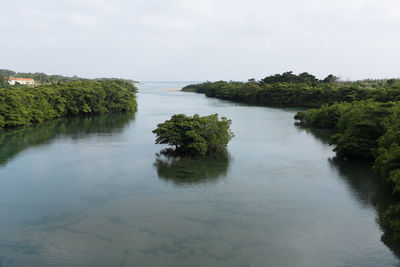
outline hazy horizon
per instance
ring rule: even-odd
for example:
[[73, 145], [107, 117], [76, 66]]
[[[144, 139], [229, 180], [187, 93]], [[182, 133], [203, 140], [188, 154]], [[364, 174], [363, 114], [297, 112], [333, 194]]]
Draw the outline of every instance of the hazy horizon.
[[4, 14], [0, 18], [0, 27], [4, 40], [0, 45], [1, 68], [22, 72], [39, 72], [91, 78], [104, 77], [117, 77], [145, 81], [200, 81], [260, 79], [268, 75], [290, 71], [295, 73], [308, 72], [321, 78], [333, 73], [344, 80], [399, 78], [400, 44], [400, 2], [393, 0], [339, 0], [334, 2], [325, 0], [277, 1], [251, 0], [247, 1], [209, 0], [137, 0], [133, 1], [121, 0], [76, 0], [40, 1], [22, 0], [3, 3]]

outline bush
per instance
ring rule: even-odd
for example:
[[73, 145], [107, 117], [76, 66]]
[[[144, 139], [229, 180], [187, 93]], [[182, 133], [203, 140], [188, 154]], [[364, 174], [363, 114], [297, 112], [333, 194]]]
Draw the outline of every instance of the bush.
[[382, 238], [385, 241], [391, 243], [399, 243], [400, 241], [400, 206], [398, 203], [397, 205], [393, 205], [389, 207], [389, 208], [380, 215], [380, 219], [384, 230], [384, 234]]
[[180, 154], [189, 155], [202, 155], [211, 154], [224, 151], [226, 148], [228, 143], [234, 135], [230, 129], [231, 121], [223, 117], [219, 119], [217, 114], [201, 117], [196, 114], [192, 117], [181, 114], [176, 114], [171, 117], [171, 119], [159, 124], [153, 132], [157, 136], [156, 141], [157, 144], [167, 144], [175, 147], [176, 151]]
[[348, 111], [351, 107], [351, 103], [344, 102], [342, 103], [336, 103], [332, 105], [324, 104], [320, 108], [316, 109], [311, 109], [304, 112], [302, 111], [297, 113], [294, 117], [294, 119], [300, 121], [301, 124], [307, 125], [319, 128], [336, 128], [338, 122], [342, 115]]

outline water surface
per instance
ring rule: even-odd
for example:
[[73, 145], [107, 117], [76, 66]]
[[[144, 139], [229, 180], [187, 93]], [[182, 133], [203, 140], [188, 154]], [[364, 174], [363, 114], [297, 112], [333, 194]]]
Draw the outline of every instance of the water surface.
[[[184, 83], [143, 83], [138, 95], [139, 111], [135, 114], [113, 114], [80, 118], [68, 118], [0, 132], [0, 266], [279, 266], [393, 266], [399, 264], [393, 250], [380, 241], [382, 233], [377, 216], [392, 201], [390, 191], [381, 185], [368, 166], [362, 163], [333, 160], [334, 155], [326, 141], [326, 133], [299, 128], [292, 123], [295, 110], [240, 105], [200, 95], [167, 90], [183, 87]], [[228, 153], [212, 158], [192, 159], [167, 157], [158, 153], [164, 146], [154, 144], [153, 128], [176, 113], [208, 115], [216, 112], [233, 120], [232, 129], [237, 135], [228, 146]]]

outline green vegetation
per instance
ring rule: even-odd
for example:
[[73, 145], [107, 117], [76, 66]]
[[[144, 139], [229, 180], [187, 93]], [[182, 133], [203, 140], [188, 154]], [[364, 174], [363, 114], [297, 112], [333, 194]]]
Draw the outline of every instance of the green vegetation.
[[6, 69], [0, 69], [0, 76], [8, 77], [11, 76], [15, 76], [17, 73], [14, 71]]
[[326, 77], [325, 79], [321, 80], [318, 79], [313, 75], [306, 72], [301, 73], [298, 75], [292, 73], [294, 72], [290, 71], [282, 74], [277, 74], [270, 76], [268, 76], [261, 80], [261, 83], [267, 84], [282, 83], [305, 83], [309, 84], [326, 83], [334, 82], [338, 81], [338, 77], [335, 76], [331, 74]]
[[336, 103], [330, 106], [324, 105], [317, 109], [311, 109], [305, 112], [300, 112], [295, 115], [295, 119], [300, 121], [300, 123], [315, 127], [324, 128], [333, 128], [337, 130], [337, 134], [333, 135], [331, 139], [331, 144], [335, 145], [335, 150], [338, 157], [343, 158], [351, 158], [369, 160], [375, 160], [381, 154], [391, 148], [393, 144], [400, 141], [400, 131], [399, 127], [400, 119], [400, 102], [392, 102], [382, 103], [369, 100], [363, 100], [350, 103]]
[[11, 87], [0, 88], [0, 128], [10, 127], [28, 124], [66, 116], [75, 116], [111, 112], [131, 111], [136, 110], [137, 106], [135, 98], [136, 87], [130, 82], [119, 80], [109, 80], [101, 81], [84, 80], [75, 82], [61, 83], [32, 87]]
[[234, 135], [230, 129], [231, 121], [223, 117], [219, 121], [218, 114], [211, 115], [202, 117], [196, 114], [192, 117], [182, 114], [172, 115], [171, 119], [159, 124], [153, 132], [157, 136], [156, 141], [157, 144], [167, 144], [175, 147], [177, 153], [185, 155], [200, 155], [213, 154], [219, 152], [223, 152], [226, 148], [228, 143]]
[[248, 82], [227, 82], [223, 81], [189, 85], [183, 88], [181, 91], [203, 93], [210, 97], [214, 97], [222, 99], [251, 104], [270, 106], [314, 107], [318, 107], [324, 104], [332, 104], [336, 102], [351, 102], [361, 100], [372, 99], [379, 102], [383, 102], [400, 100], [400, 80], [395, 79], [385, 80], [368, 80], [353, 82], [339, 82], [336, 76], [329, 75], [322, 80], [318, 80], [312, 74], [304, 73], [297, 75], [287, 72], [286, 73], [269, 76], [258, 82], [251, 78]]
[[[16, 72], [12, 70], [4, 69], [0, 69], [0, 78], [3, 77], [7, 78], [11, 76], [13, 77], [22, 78], [30, 78], [34, 79], [36, 83], [41, 84], [47, 84], [61, 82], [70, 82], [77, 81], [88, 80], [90, 79], [81, 78], [77, 76], [72, 76], [72, 77], [61, 75], [57, 75], [34, 72], [36, 73], [28, 73]], [[99, 79], [93, 79], [97, 81], [108, 80], [124, 80], [130, 82], [136, 82], [132, 80], [118, 79], [101, 78]], [[0, 87], [2, 87], [1, 85], [0, 83]]]
[[392, 205], [385, 211], [381, 214], [380, 215], [380, 220], [382, 224], [384, 232], [382, 239], [388, 246], [393, 246], [397, 247], [396, 254], [399, 254], [400, 249], [399, 245], [400, 239], [400, 204], [396, 204], [398, 205]]
[[324, 104], [318, 109], [310, 109], [305, 112], [299, 112], [295, 115], [294, 119], [301, 121], [302, 124], [311, 126], [319, 128], [335, 128], [337, 124], [340, 117], [350, 109], [351, 104], [346, 102], [342, 102], [340, 103], [336, 103], [332, 105]]
[[70, 82], [79, 80], [83, 80], [83, 79], [76, 76], [71, 77], [59, 75], [53, 75], [42, 73], [19, 73], [12, 70], [4, 69], [0, 69], [0, 76], [7, 77], [11, 77], [9, 76], [20, 78], [31, 78], [35, 79], [35, 82], [42, 84], [60, 82]]
[[0, 74], [0, 88], [5, 88], [9, 86], [9, 85], [6, 79], [7, 79], [7, 77]]

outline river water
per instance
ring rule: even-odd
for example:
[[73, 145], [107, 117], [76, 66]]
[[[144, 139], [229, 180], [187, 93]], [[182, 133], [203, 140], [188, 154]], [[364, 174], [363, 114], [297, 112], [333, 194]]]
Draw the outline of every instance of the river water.
[[[399, 264], [395, 249], [386, 246], [381, 240], [382, 233], [377, 215], [391, 203], [390, 190], [381, 185], [368, 166], [362, 163], [338, 161], [326, 141], [329, 133], [313, 131], [295, 126], [293, 116], [297, 110], [249, 106], [204, 97], [205, 95], [168, 90], [180, 88], [187, 83], [147, 83], [140, 84], [138, 96], [139, 110], [135, 113], [62, 119], [20, 128], [0, 131], [0, 266], [285, 266], [394, 266]], [[155, 127], [175, 113], [206, 115], [216, 113], [232, 120], [232, 129], [236, 136], [228, 145], [228, 153], [211, 158], [191, 159], [166, 157], [157, 153], [165, 146], [154, 144], [155, 137], [151, 132]]]

